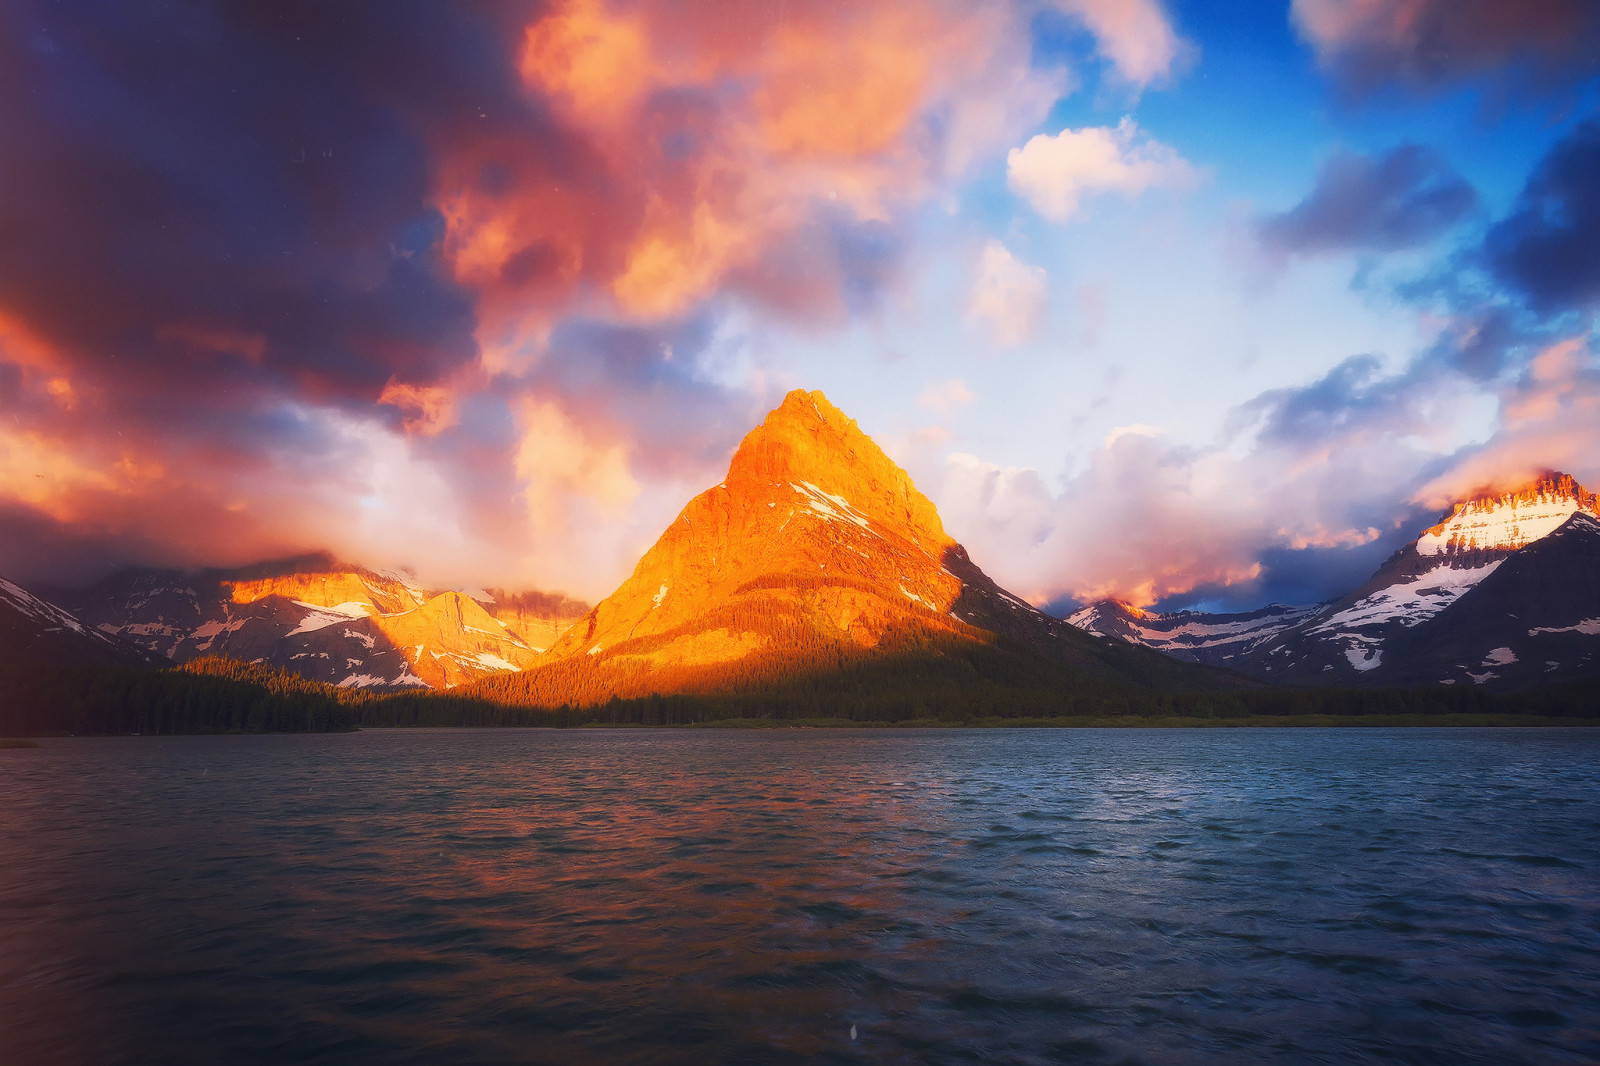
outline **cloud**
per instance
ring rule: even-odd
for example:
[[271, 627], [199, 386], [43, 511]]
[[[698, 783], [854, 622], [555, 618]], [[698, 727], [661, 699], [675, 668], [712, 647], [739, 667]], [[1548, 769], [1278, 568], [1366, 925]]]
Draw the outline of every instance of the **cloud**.
[[77, 570], [99, 550], [106, 566], [134, 559], [195, 566], [324, 547], [373, 565], [434, 565], [471, 583], [530, 583], [603, 595], [689, 495], [707, 485], [768, 400], [762, 375], [718, 373], [719, 324], [738, 314], [815, 328], [875, 308], [898, 283], [914, 212], [1038, 124], [1067, 85], [1065, 72], [1031, 65], [1026, 11], [932, 0], [731, 5], [709, 0], [564, 0], [412, 7], [353, 0], [338, 19], [303, 5], [142, 6], [66, 16], [45, 0], [15, 0], [0, 16], [0, 391], [10, 469], [0, 480], [0, 573], [19, 559], [42, 566], [54, 541]]
[[972, 404], [977, 398], [963, 379], [954, 378], [937, 385], [927, 385], [919, 396], [917, 402], [918, 406], [942, 416], [947, 416], [957, 409]]
[[[1419, 486], [1445, 468], [1470, 426], [1478, 389], [1443, 362], [1424, 357], [1400, 373], [1387, 376], [1376, 358], [1356, 355], [1309, 385], [1267, 391], [1235, 409], [1224, 437], [1205, 446], [1179, 443], [1159, 427], [1133, 424], [1114, 431], [1055, 487], [1035, 470], [1004, 467], [956, 453], [928, 478], [948, 528], [999, 581], [1039, 602], [1113, 597], [1141, 605], [1201, 594], [1214, 601], [1277, 595], [1316, 600], [1347, 591], [1351, 571], [1371, 568], [1415, 531], [1406, 521], [1419, 519], [1412, 497]], [[1325, 574], [1321, 581], [1298, 564], [1309, 554], [1323, 553]]]
[[536, 358], [554, 319], [571, 308], [635, 324], [669, 320], [727, 294], [805, 320], [840, 318], [869, 286], [893, 282], [892, 264], [867, 278], [846, 268], [855, 257], [840, 252], [866, 245], [894, 250], [901, 215], [971, 163], [1040, 120], [1063, 87], [1059, 74], [1029, 69], [1025, 31], [1007, 7], [958, 7], [936, 2], [838, 4], [812, 0], [780, 5], [559, 0], [525, 25], [517, 69], [523, 91], [544, 103], [552, 133], [529, 121], [449, 128], [439, 135], [433, 192], [447, 222], [445, 249], [456, 279], [480, 295], [479, 341], [491, 366], [517, 368]]
[[1155, 0], [1057, 0], [1056, 7], [1082, 21], [1097, 36], [1099, 53], [1110, 61], [1122, 79], [1139, 88], [1167, 80], [1180, 56], [1193, 49], [1179, 38], [1161, 4]]
[[1327, 160], [1319, 170], [1314, 188], [1301, 203], [1284, 213], [1262, 217], [1256, 224], [1258, 241], [1276, 255], [1307, 255], [1354, 250], [1397, 251], [1432, 242], [1472, 211], [1478, 200], [1475, 192], [1435, 151], [1420, 145], [1406, 143], [1380, 158], [1342, 151]]
[[1466, 81], [1481, 80], [1498, 85], [1528, 84], [1533, 87], [1574, 86], [1600, 72], [1600, 10], [1588, 0], [1381, 0], [1293, 0], [1290, 17], [1298, 33], [1313, 48], [1319, 66], [1331, 74], [1345, 91], [1360, 96], [1392, 83], [1430, 92]]
[[1522, 374], [1499, 391], [1500, 414], [1496, 431], [1484, 444], [1464, 451], [1440, 475], [1418, 489], [1416, 500], [1439, 507], [1470, 492], [1515, 486], [1548, 469], [1570, 473], [1592, 490], [1600, 481], [1600, 366], [1588, 337], [1571, 337], [1549, 345], [1531, 359]]
[[1522, 192], [1514, 212], [1489, 230], [1484, 247], [1494, 275], [1520, 293], [1540, 313], [1594, 305], [1600, 298], [1600, 119], [1590, 118], [1578, 124], [1553, 147], [1536, 168]]
[[377, 404], [393, 406], [403, 412], [403, 423], [407, 432], [435, 436], [459, 422], [458, 404], [450, 389], [437, 386], [418, 386], [391, 380], [377, 398]]
[[1037, 134], [1022, 147], [1012, 149], [1007, 156], [1007, 184], [1042, 216], [1056, 222], [1066, 222], [1079, 211], [1083, 198], [1102, 193], [1114, 192], [1133, 197], [1154, 186], [1186, 186], [1198, 179], [1198, 172], [1172, 148], [1143, 135], [1131, 118], [1124, 118], [1117, 127], [1090, 127], [1064, 130], [1056, 135]]
[[982, 251], [969, 307], [971, 316], [987, 321], [997, 342], [1002, 346], [1014, 346], [1032, 338], [1050, 310], [1046, 271], [1017, 259], [999, 240], [989, 240]]

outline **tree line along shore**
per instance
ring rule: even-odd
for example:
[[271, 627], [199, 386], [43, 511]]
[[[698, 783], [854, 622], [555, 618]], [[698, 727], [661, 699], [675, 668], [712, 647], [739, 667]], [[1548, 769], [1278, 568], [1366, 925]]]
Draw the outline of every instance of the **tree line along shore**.
[[724, 678], [721, 689], [665, 694], [650, 692], [585, 701], [508, 690], [385, 693], [337, 688], [272, 668], [223, 659], [199, 659], [172, 669], [90, 668], [0, 663], [0, 735], [14, 737], [63, 735], [330, 732], [370, 727], [548, 727], [1069, 726], [1453, 725], [1547, 725], [1600, 723], [1594, 685], [1578, 682], [1517, 693], [1448, 686], [1379, 689], [1255, 688], [1223, 693], [1154, 692], [1067, 676], [1053, 664], [1030, 673], [984, 676], [982, 665], [905, 657], [858, 663], [824, 673], [772, 676], [756, 670], [746, 679]]

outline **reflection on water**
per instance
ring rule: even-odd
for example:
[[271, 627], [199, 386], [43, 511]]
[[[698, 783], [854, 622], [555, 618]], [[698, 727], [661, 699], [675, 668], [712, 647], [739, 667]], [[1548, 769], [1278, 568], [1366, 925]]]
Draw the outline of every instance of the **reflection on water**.
[[1600, 730], [1086, 731], [715, 732], [377, 731], [335, 736], [75, 739], [0, 755], [0, 1063], [144, 1062], [1087, 1062], [1585, 1062], [1600, 1058]]

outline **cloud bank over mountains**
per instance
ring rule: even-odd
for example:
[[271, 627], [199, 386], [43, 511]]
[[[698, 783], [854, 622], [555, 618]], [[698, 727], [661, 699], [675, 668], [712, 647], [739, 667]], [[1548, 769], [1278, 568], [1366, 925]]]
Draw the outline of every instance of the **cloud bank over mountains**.
[[[1228, 131], [1205, 78], [1243, 76], [1208, 59], [1240, 35], [1198, 10], [1146, 0], [713, 3], [709, 0], [586, 0], [422, 7], [376, 3], [111, 6], [70, 12], [40, 0], [17, 0], [0, 17], [0, 573], [23, 579], [88, 579], [118, 564], [229, 565], [321, 548], [377, 566], [414, 565], [431, 584], [528, 584], [594, 597], [607, 593], [685, 500], [715, 479], [740, 437], [789, 385], [821, 386], [870, 431], [923, 442], [913, 467], [955, 531], [1004, 582], [1040, 598], [1274, 595], [1286, 554], [1375, 546], [1447, 486], [1548, 462], [1595, 482], [1593, 313], [1600, 291], [1600, 131], [1592, 111], [1598, 19], [1588, 4], [1541, 0], [1509, 23], [1500, 4], [1299, 0], [1248, 31], [1353, 140], [1318, 129]], [[1127, 347], [1112, 292], [1140, 280], [1138, 264], [1108, 276], [1131, 240], [1157, 248], [1187, 226], [1220, 249], [1238, 234], [1284, 278], [1333, 277], [1326, 299], [1373, 306], [1422, 340], [1298, 367], [1292, 350], [1195, 428], [1089, 367], [1095, 352], [1232, 374], [1236, 356], [1184, 343], [1198, 297], [1152, 289], [1137, 314], [1163, 322], [1169, 345]], [[1507, 101], [1506, 137], [1527, 150], [1512, 179], [1436, 142], [1430, 109], [1458, 98], [1480, 115]], [[1062, 416], [1019, 425], [1011, 392], [1066, 374], [1077, 384], [1052, 397]], [[1269, 181], [1247, 159], [1277, 137], [1295, 160]], [[1068, 445], [1069, 425], [1136, 427]]]

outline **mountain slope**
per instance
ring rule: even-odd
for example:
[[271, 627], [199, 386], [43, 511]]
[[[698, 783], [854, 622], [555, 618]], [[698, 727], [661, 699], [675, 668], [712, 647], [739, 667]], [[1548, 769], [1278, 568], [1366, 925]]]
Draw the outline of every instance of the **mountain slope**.
[[1600, 676], [1600, 521], [1581, 510], [1568, 516], [1561, 525], [1511, 554], [1430, 621], [1397, 634], [1391, 642], [1388, 668], [1380, 668], [1379, 678], [1387, 683], [1442, 682], [1517, 687]]
[[1276, 604], [1250, 612], [1225, 614], [1186, 611], [1166, 614], [1142, 610], [1112, 599], [1088, 605], [1068, 617], [1067, 622], [1081, 629], [1149, 647], [1179, 659], [1227, 667], [1237, 662], [1243, 655], [1289, 629], [1316, 611], [1316, 607], [1293, 607]]
[[[57, 593], [90, 625], [183, 663], [207, 655], [281, 667], [305, 678], [341, 686], [398, 689], [448, 688], [493, 674], [527, 668], [540, 650], [490, 613], [484, 604], [460, 592], [434, 593], [419, 587], [404, 574], [379, 572], [338, 562], [323, 553], [233, 570], [211, 570], [194, 573], [149, 569], [123, 570], [87, 590]], [[565, 620], [544, 618], [548, 630]]]
[[844, 669], [891, 659], [942, 669], [969, 653], [1009, 655], [1019, 675], [1035, 670], [1055, 684], [1226, 687], [1240, 683], [1235, 678], [1172, 662], [1143, 650], [1086, 636], [997, 587], [944, 530], [935, 508], [895, 463], [820, 393], [796, 390], [740, 443], [724, 482], [693, 498], [621, 585], [560, 639], [538, 668], [518, 678], [499, 679], [474, 690], [515, 702], [582, 703], [655, 692], [717, 692], [833, 677]]
[[1215, 662], [1270, 681], [1326, 685], [1487, 684], [1507, 688], [1591, 676], [1600, 660], [1600, 581], [1594, 574], [1600, 558], [1600, 501], [1567, 474], [1549, 473], [1511, 491], [1482, 493], [1456, 503], [1443, 519], [1385, 561], [1365, 584], [1336, 600], [1310, 608], [1273, 609], [1248, 615], [1146, 615], [1112, 603], [1092, 604], [1071, 617], [1076, 624], [1175, 654]]
[[168, 664], [164, 658], [150, 654], [128, 643], [85, 625], [71, 613], [0, 577], [0, 662], [67, 667], [144, 667]]

